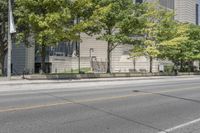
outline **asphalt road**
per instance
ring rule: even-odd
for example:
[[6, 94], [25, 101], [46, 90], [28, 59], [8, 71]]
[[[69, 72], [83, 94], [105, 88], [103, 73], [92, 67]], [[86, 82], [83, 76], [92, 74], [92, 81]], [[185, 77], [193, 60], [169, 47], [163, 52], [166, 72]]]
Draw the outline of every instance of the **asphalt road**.
[[56, 83], [24, 84], [0, 84], [0, 133], [200, 133], [200, 77], [185, 78], [173, 77], [164, 79], [140, 80], [107, 81], [74, 83]]

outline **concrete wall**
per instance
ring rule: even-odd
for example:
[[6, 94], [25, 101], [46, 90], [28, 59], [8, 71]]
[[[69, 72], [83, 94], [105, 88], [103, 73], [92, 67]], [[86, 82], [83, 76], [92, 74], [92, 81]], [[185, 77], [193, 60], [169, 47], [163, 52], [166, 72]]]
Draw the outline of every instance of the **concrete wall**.
[[106, 42], [100, 40], [96, 40], [96, 37], [87, 36], [86, 34], [81, 34], [81, 37], [82, 41], [80, 45], [80, 56], [83, 57], [90, 57], [90, 48], [94, 48], [92, 49], [95, 51], [91, 52], [91, 56], [96, 56], [98, 61], [106, 61], [107, 59], [107, 46]]
[[[76, 57], [66, 57], [62, 56], [64, 57], [60, 56], [51, 56], [49, 57], [49, 61], [52, 65], [51, 68], [51, 72], [54, 73], [63, 73], [71, 70], [78, 69], [78, 58]], [[91, 67], [90, 58], [88, 57], [81, 57], [80, 62], [80, 67], [83, 68], [89, 68]]]
[[[111, 65], [113, 73], [114, 72], [129, 72], [131, 70], [137, 69], [135, 70], [140, 71], [144, 71], [149, 72], [150, 70], [150, 62], [148, 57], [140, 56], [142, 57], [137, 57], [135, 60], [135, 69], [134, 67], [134, 62], [133, 58], [130, 58], [129, 53], [129, 52], [132, 47], [131, 45], [121, 45], [117, 47], [113, 50], [112, 55], [112, 65]], [[155, 59], [153, 61], [153, 72], [158, 72], [159, 70], [159, 65], [161, 64], [159, 60]]]
[[195, 0], [175, 0], [175, 15], [176, 13], [175, 19], [182, 22], [186, 22], [193, 23], [195, 24], [196, 22], [196, 5], [197, 1]]
[[199, 6], [198, 13], [199, 17], [198, 18], [199, 26], [200, 24], [200, 0], [196, 0], [196, 2]]
[[25, 60], [26, 64], [25, 62], [25, 67], [26, 69], [25, 70], [30, 73], [32, 73], [30, 74], [34, 73], [35, 69], [34, 71], [35, 67], [35, 48], [33, 45], [32, 47], [26, 48], [26, 56]]

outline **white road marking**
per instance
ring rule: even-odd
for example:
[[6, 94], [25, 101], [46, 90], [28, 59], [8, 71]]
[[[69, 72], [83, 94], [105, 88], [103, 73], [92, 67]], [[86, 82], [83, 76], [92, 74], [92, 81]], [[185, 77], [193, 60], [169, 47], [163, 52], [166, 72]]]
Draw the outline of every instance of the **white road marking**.
[[196, 123], [200, 122], [200, 118], [197, 119], [186, 123], [170, 128], [163, 131], [157, 133], [169, 133], [178, 129], [180, 129], [188, 126]]

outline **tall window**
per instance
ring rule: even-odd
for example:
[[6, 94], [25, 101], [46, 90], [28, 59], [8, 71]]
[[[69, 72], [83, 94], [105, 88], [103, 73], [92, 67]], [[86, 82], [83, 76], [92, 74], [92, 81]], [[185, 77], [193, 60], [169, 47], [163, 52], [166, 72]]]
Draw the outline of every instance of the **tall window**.
[[144, 1], [142, 0], [136, 0], [136, 3], [142, 3]]
[[199, 6], [200, 5], [196, 4], [196, 24], [199, 25]]
[[175, 6], [174, 1], [175, 0], [160, 0], [160, 4], [165, 7], [170, 9], [174, 9], [174, 4]]

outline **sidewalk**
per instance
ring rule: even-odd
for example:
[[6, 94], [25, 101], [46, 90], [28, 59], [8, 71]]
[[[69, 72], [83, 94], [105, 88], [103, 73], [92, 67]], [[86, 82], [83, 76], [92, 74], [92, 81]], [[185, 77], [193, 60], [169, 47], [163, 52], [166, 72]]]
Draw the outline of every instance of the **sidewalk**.
[[194, 75], [185, 76], [155, 76], [143, 77], [139, 77], [117, 78], [99, 78], [85, 79], [81, 79], [65, 80], [32, 80], [22, 79], [22, 77], [12, 77], [12, 80], [9, 81], [6, 77], [0, 78], [0, 86], [3, 85], [15, 85], [32, 84], [46, 84], [63, 83], [73, 83], [90, 82], [105, 82], [118, 81], [141, 80], [148, 80], [163, 79], [180, 78], [200, 78], [200, 76]]
[[[12, 82], [14, 80], [22, 80], [22, 76], [12, 76], [11, 78]], [[0, 82], [4, 81], [8, 81], [7, 77], [4, 77], [0, 76]]]

